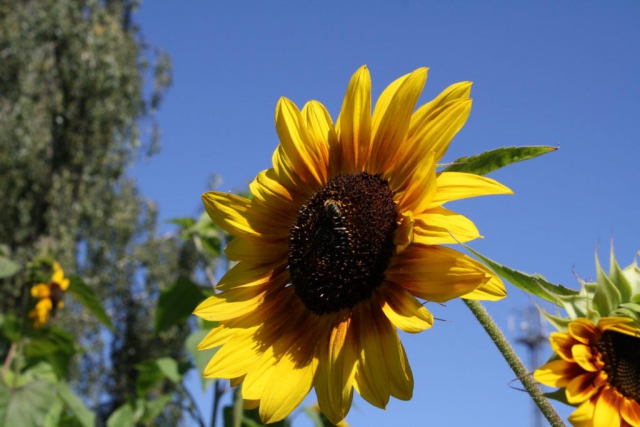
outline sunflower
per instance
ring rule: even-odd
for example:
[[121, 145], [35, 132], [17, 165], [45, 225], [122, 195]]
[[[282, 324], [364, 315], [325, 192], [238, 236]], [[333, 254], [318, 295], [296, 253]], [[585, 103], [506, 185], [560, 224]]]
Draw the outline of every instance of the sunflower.
[[27, 316], [33, 320], [33, 328], [38, 329], [43, 328], [49, 318], [50, 314], [58, 308], [62, 308], [64, 305], [63, 299], [64, 293], [68, 288], [70, 283], [69, 279], [65, 278], [63, 270], [58, 262], [54, 262], [53, 267], [53, 273], [49, 283], [39, 283], [31, 288], [31, 295], [39, 300]]
[[640, 328], [632, 319], [624, 317], [603, 317], [595, 324], [584, 318], [576, 319], [569, 324], [567, 332], [555, 332], [550, 335], [551, 346], [560, 359], [550, 361], [534, 372], [534, 378], [539, 382], [548, 386], [565, 388], [566, 400], [573, 405], [579, 405], [568, 419], [575, 427], [599, 427], [640, 426]]
[[451, 140], [466, 122], [471, 106], [469, 81], [452, 85], [432, 101], [413, 111], [426, 80], [427, 68], [421, 68], [396, 80], [383, 91], [371, 114], [371, 81], [367, 67], [361, 67], [350, 80], [339, 117], [334, 124], [324, 105], [312, 100], [300, 111], [292, 101], [281, 97], [276, 108], [275, 123], [280, 142], [273, 156], [273, 168], [261, 172], [250, 185], [252, 199], [216, 192], [204, 193], [203, 202], [213, 222], [236, 237], [226, 247], [227, 258], [238, 263], [221, 278], [218, 288], [221, 292], [200, 304], [193, 313], [205, 319], [220, 322], [199, 345], [200, 350], [221, 346], [204, 371], [205, 378], [230, 378], [233, 385], [243, 383], [242, 392], [246, 408], [258, 408], [264, 423], [285, 419], [314, 387], [321, 410], [334, 425], [343, 420], [351, 406], [354, 388], [368, 403], [384, 409], [391, 396], [408, 401], [413, 395], [413, 376], [396, 328], [413, 334], [432, 327], [433, 317], [420, 300], [442, 302], [458, 297], [497, 300], [507, 295], [501, 281], [482, 264], [452, 249], [438, 245], [469, 241], [481, 236], [471, 220], [442, 206], [447, 202], [475, 196], [512, 193], [509, 189], [493, 180], [473, 174], [435, 171]]

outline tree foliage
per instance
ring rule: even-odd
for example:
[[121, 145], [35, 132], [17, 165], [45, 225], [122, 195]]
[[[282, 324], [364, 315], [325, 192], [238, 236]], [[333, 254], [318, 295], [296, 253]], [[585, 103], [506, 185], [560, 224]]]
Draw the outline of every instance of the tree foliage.
[[[194, 244], [170, 237], [157, 237], [156, 205], [144, 197], [126, 171], [136, 161], [157, 152], [159, 134], [153, 117], [171, 80], [171, 64], [167, 55], [146, 42], [132, 15], [138, 5], [135, 0], [56, 0], [18, 1], [0, 0], [0, 194], [0, 242], [6, 245], [12, 259], [23, 265], [43, 252], [83, 278], [106, 309], [117, 331], [111, 335], [85, 307], [72, 303], [58, 313], [58, 319], [85, 349], [83, 356], [75, 356], [70, 374], [74, 385], [103, 420], [136, 392], [137, 364], [163, 355], [186, 361], [183, 349], [188, 327], [185, 323], [160, 334], [154, 334], [155, 302], [158, 294], [181, 276], [192, 276], [196, 261]], [[18, 307], [27, 288], [28, 278], [22, 273], [7, 279], [0, 278], [0, 312], [7, 313]], [[162, 417], [176, 417], [179, 412], [164, 411]], [[0, 346], [0, 357], [9, 350]]]

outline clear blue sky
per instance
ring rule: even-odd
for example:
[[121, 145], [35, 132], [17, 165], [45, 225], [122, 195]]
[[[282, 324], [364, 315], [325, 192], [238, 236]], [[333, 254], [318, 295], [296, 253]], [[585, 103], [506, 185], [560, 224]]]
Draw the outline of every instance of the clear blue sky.
[[[258, 172], [270, 166], [271, 155], [278, 142], [273, 122], [276, 101], [283, 95], [300, 105], [317, 98], [336, 118], [349, 77], [363, 63], [370, 67], [375, 98], [390, 81], [421, 66], [431, 67], [421, 105], [454, 81], [473, 80], [473, 110], [465, 127], [454, 140], [445, 160], [508, 145], [562, 144], [558, 152], [496, 172], [491, 176], [512, 188], [516, 195], [487, 197], [454, 203], [447, 206], [472, 218], [485, 238], [471, 246], [500, 262], [525, 271], [541, 273], [554, 282], [576, 287], [573, 271], [584, 278], [594, 278], [594, 249], [607, 261], [609, 239], [613, 234], [619, 262], [627, 266], [640, 248], [639, 194], [640, 126], [640, 3], [635, 1], [599, 2], [543, 2], [309, 1], [145, 1], [136, 17], [148, 41], [168, 51], [174, 63], [174, 82], [158, 115], [162, 133], [162, 151], [151, 162], [132, 168], [144, 194], [158, 203], [162, 219], [197, 214], [201, 209], [200, 196], [209, 177], [216, 172], [223, 178], [219, 191], [243, 190]], [[529, 397], [509, 387], [514, 375], [465, 307], [457, 300], [444, 307], [431, 306], [436, 317], [448, 320], [421, 334], [403, 337], [417, 385], [412, 402], [392, 400], [385, 412], [357, 399], [347, 419], [354, 426], [414, 425], [499, 427], [529, 426]], [[511, 286], [508, 299], [486, 305], [499, 324], [506, 328], [509, 314], [530, 303], [526, 295]], [[212, 398], [202, 397], [205, 409]], [[300, 415], [295, 425], [306, 425]]]

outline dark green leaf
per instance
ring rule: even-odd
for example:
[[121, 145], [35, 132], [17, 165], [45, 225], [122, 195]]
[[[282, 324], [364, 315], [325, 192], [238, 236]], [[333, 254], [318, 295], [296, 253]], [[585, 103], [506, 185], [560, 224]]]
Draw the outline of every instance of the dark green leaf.
[[74, 296], [76, 300], [82, 304], [86, 308], [102, 323], [112, 331], [116, 331], [111, 321], [111, 320], [102, 306], [95, 293], [79, 276], [71, 275], [69, 277], [70, 281], [70, 285], [67, 292]]
[[204, 290], [186, 278], [179, 278], [172, 286], [162, 291], [158, 300], [158, 306], [156, 316], [156, 333], [167, 329], [174, 325], [181, 323], [187, 320], [198, 304], [206, 298]]
[[144, 396], [166, 377], [165, 376], [158, 366], [155, 361], [147, 361], [149, 362], [142, 363], [135, 366], [139, 373], [136, 382], [136, 392], [138, 396]]
[[47, 414], [55, 397], [55, 387], [49, 382], [40, 380], [29, 383], [21, 387], [9, 388], [0, 380], [0, 426], [4, 426], [11, 427], [15, 426], [26, 427], [35, 427], [43, 425]]
[[203, 374], [205, 367], [218, 350], [217, 348], [202, 350], [197, 350], [198, 344], [202, 341], [209, 331], [200, 329], [194, 332], [189, 336], [185, 342], [185, 347], [191, 354], [195, 362], [197, 372], [199, 377], [201, 378], [203, 390], [204, 391], [212, 384], [213, 380], [208, 378], [204, 378]]
[[20, 265], [6, 257], [0, 255], [0, 278], [5, 278], [10, 277], [17, 273], [20, 269]]
[[154, 400], [145, 402], [145, 410], [144, 415], [141, 420], [143, 422], [150, 422], [161, 413], [164, 409], [172, 400], [174, 396], [172, 394], [168, 394], [159, 397]]
[[17, 319], [15, 315], [10, 314], [8, 315], [2, 315], [2, 320], [0, 328], [3, 335], [5, 337], [10, 341], [16, 343], [20, 341], [21, 337], [20, 324]]
[[550, 152], [556, 151], [559, 147], [541, 146], [524, 146], [522, 147], [504, 147], [490, 150], [480, 154], [466, 157], [461, 157], [445, 168], [443, 172], [463, 172], [484, 175], [508, 165], [514, 163], [534, 158]]
[[487, 264], [501, 277], [520, 289], [526, 292], [539, 297], [547, 301], [557, 304], [558, 302], [554, 295], [565, 296], [571, 296], [575, 295], [579, 292], [560, 285], [555, 285], [547, 281], [540, 275], [536, 274], [532, 275], [509, 268], [494, 261], [480, 254], [466, 245], [462, 245], [468, 250]]
[[73, 413], [75, 417], [83, 427], [94, 427], [95, 423], [95, 414], [90, 410], [86, 406], [78, 396], [77, 397], [66, 383], [62, 382], [58, 384], [58, 395], [68, 409]]
[[41, 361], [49, 363], [59, 378], [64, 378], [68, 373], [70, 363], [75, 351], [73, 336], [67, 332], [59, 328], [49, 328], [38, 337], [31, 340], [26, 347], [25, 352], [29, 365], [34, 365]]

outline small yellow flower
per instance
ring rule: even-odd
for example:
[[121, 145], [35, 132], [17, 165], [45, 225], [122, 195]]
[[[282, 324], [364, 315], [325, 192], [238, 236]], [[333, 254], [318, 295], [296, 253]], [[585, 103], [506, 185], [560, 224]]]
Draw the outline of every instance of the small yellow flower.
[[539, 382], [548, 386], [565, 388], [567, 402], [578, 407], [568, 419], [575, 427], [621, 427], [640, 426], [640, 329], [632, 319], [624, 317], [601, 317], [596, 326], [590, 320], [583, 318], [572, 321], [568, 326], [567, 332], [555, 332], [550, 335], [551, 346], [559, 358], [551, 361], [535, 371], [534, 378]]
[[50, 316], [56, 309], [64, 307], [63, 296], [64, 298], [64, 292], [68, 289], [70, 282], [68, 278], [65, 278], [63, 270], [58, 262], [54, 262], [53, 267], [53, 273], [49, 283], [39, 283], [31, 288], [31, 295], [38, 300], [35, 307], [27, 316], [33, 320], [33, 328], [38, 329], [44, 327]]
[[511, 190], [489, 178], [460, 172], [437, 172], [436, 168], [455, 134], [463, 127], [471, 108], [469, 81], [452, 85], [432, 101], [413, 111], [427, 78], [427, 68], [421, 68], [396, 80], [384, 90], [371, 113], [371, 83], [368, 69], [362, 66], [350, 80], [338, 120], [334, 123], [322, 103], [311, 101], [301, 110], [287, 98], [279, 99], [274, 120], [280, 143], [273, 155], [273, 168], [261, 172], [250, 186], [252, 199], [213, 191], [202, 196], [207, 211], [214, 222], [235, 237], [225, 249], [229, 259], [238, 262], [221, 280], [217, 288], [223, 292], [204, 301], [193, 313], [219, 323], [200, 344], [200, 350], [222, 346], [205, 369], [204, 377], [232, 379], [233, 384], [243, 383], [242, 392], [246, 407], [258, 407], [262, 422], [275, 422], [288, 416], [314, 387], [323, 413], [335, 425], [344, 419], [350, 409], [354, 389], [372, 405], [385, 409], [391, 395], [405, 401], [412, 397], [414, 381], [408, 360], [395, 328], [414, 334], [432, 327], [433, 317], [420, 300], [442, 302], [455, 298], [498, 300], [507, 295], [502, 283], [486, 266], [444, 245], [470, 241], [481, 236], [472, 221], [442, 206], [446, 203], [465, 198], [494, 194], [511, 194]]

